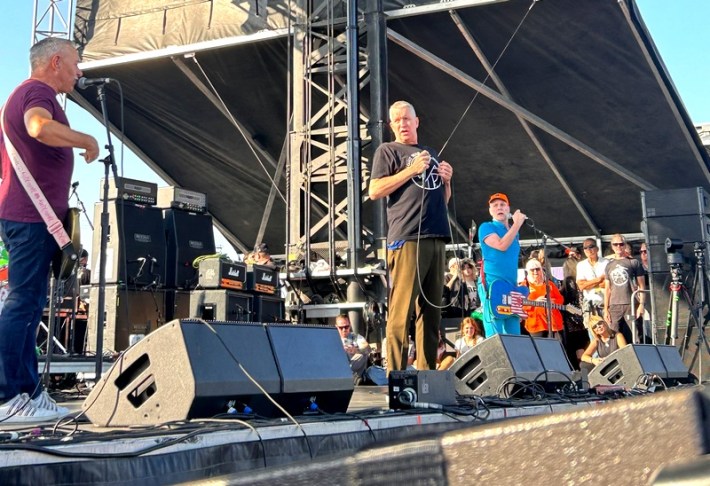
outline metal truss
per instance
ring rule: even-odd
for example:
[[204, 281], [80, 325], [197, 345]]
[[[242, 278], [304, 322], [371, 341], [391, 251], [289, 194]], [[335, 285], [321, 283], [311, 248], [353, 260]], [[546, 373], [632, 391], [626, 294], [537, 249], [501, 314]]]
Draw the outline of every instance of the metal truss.
[[370, 138], [366, 128], [370, 118], [360, 109], [359, 94], [369, 83], [367, 55], [360, 45], [361, 34], [353, 15], [348, 23], [348, 9], [355, 6], [339, 0], [328, 0], [321, 3], [295, 0], [292, 54], [291, 103], [293, 118], [290, 133], [287, 218], [289, 256], [302, 255], [307, 266], [312, 258], [325, 259], [333, 268], [340, 258], [352, 268], [356, 267], [363, 233], [371, 235], [372, 231], [360, 225], [360, 205], [366, 196], [369, 179], [367, 160], [362, 157], [361, 146], [369, 144]]

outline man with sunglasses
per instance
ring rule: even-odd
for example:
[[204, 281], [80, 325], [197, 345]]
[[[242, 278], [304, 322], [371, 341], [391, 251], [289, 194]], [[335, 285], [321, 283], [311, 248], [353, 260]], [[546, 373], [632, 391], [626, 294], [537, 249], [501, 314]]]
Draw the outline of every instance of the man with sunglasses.
[[348, 316], [344, 314], [340, 314], [336, 318], [335, 324], [342, 341], [344, 350], [349, 360], [354, 382], [357, 385], [362, 382], [364, 373], [367, 367], [370, 350], [370, 345], [364, 337], [358, 334], [353, 332]]
[[583, 243], [583, 249], [586, 259], [578, 263], [576, 269], [576, 281], [578, 288], [582, 291], [583, 297], [584, 323], [592, 337], [592, 331], [589, 325], [589, 318], [593, 315], [598, 315], [602, 312], [602, 308], [604, 304], [604, 285], [605, 277], [604, 270], [609, 262], [606, 258], [600, 257], [596, 240], [592, 238], [586, 238]]
[[623, 334], [627, 342], [632, 343], [632, 335], [631, 324], [643, 316], [644, 306], [644, 292], [638, 293], [639, 304], [634, 308], [631, 300], [633, 292], [637, 288], [642, 291], [645, 289], [645, 285], [641, 263], [627, 254], [625, 237], [616, 233], [612, 238], [611, 243], [614, 254], [611, 261], [605, 268], [605, 303], [604, 316], [611, 329]]

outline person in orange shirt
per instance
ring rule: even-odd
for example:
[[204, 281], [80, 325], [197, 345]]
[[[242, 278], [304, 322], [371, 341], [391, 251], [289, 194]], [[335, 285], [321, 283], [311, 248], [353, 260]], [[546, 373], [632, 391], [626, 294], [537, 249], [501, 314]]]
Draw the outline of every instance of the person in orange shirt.
[[531, 259], [526, 264], [526, 282], [522, 283], [529, 288], [529, 295], [527, 300], [531, 301], [540, 302], [541, 306], [524, 305], [523, 310], [529, 315], [525, 322], [525, 328], [532, 337], [554, 337], [557, 333], [563, 329], [563, 319], [560, 311], [556, 309], [551, 309], [552, 321], [551, 330], [548, 325], [547, 320], [547, 310], [545, 306], [546, 298], [546, 285], [549, 286], [551, 303], [559, 305], [563, 304], [563, 298], [556, 286], [547, 279], [540, 262], [536, 259]]

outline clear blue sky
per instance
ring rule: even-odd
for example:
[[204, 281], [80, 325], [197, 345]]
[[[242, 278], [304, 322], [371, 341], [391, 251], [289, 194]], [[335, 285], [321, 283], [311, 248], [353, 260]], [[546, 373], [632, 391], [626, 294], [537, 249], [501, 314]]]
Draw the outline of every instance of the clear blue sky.
[[[645, 22], [655, 42], [690, 115], [691, 119], [697, 124], [710, 121], [710, 97], [708, 93], [710, 78], [710, 0], [637, 0]], [[14, 87], [27, 77], [29, 71], [28, 50], [31, 44], [31, 34], [33, 22], [33, 0], [5, 0], [0, 22], [0, 100], [4, 101]], [[97, 163], [86, 165], [79, 157], [76, 162], [75, 180], [80, 181], [79, 192], [92, 218], [94, 204], [99, 198], [99, 182], [103, 174], [103, 164]], [[92, 134], [103, 146], [106, 141], [105, 129], [92, 117], [72, 103], [68, 103], [68, 116], [74, 128]], [[125, 176], [165, 184], [137, 158], [126, 153]], [[82, 224], [83, 243], [91, 252], [90, 230], [87, 224]], [[40, 0], [39, 4], [49, 4], [49, 0]], [[66, 4], [70, 0], [65, 0], [59, 4]]]

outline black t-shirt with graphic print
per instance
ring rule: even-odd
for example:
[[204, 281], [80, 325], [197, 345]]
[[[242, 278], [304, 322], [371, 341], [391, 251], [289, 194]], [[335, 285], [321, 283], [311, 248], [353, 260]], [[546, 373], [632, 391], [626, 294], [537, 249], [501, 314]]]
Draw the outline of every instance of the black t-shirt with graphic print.
[[[450, 236], [445, 199], [444, 183], [438, 174], [439, 157], [437, 152], [431, 148], [420, 145], [409, 145], [396, 142], [388, 142], [379, 146], [374, 156], [371, 178], [376, 179], [391, 176], [411, 165], [413, 159], [420, 151], [427, 150], [431, 156], [431, 163], [424, 176], [419, 175], [406, 182], [387, 197], [388, 242], [416, 239], [418, 234], [423, 238], [443, 238], [448, 240]], [[419, 231], [420, 219], [420, 208], [424, 209], [421, 220], [421, 232]]]
[[643, 276], [643, 269], [639, 261], [631, 258], [623, 258], [610, 261], [605, 268], [605, 277], [609, 280], [611, 293], [609, 303], [609, 305], [629, 305], [631, 302], [631, 296], [637, 285], [637, 276]]

